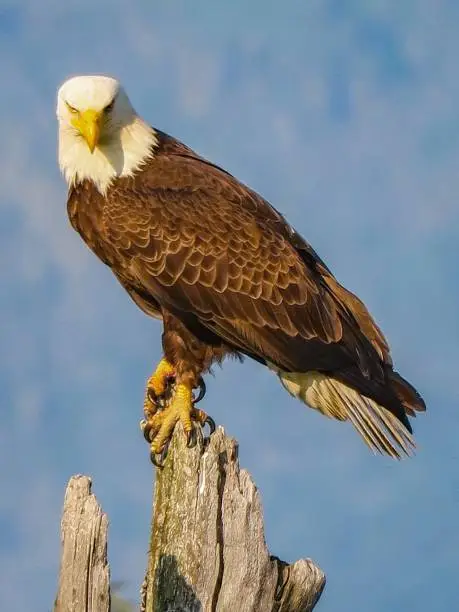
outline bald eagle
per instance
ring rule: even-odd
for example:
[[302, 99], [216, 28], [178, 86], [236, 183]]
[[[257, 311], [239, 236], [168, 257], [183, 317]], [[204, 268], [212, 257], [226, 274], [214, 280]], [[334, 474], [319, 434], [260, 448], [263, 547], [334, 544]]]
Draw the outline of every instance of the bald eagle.
[[[328, 417], [350, 421], [371, 449], [396, 458], [413, 453], [414, 442], [408, 417], [426, 408], [418, 392], [394, 370], [386, 339], [360, 299], [341, 285], [314, 250], [271, 204], [226, 171], [203, 158], [181, 142], [145, 122], [133, 108], [121, 84], [116, 79], [103, 76], [77, 76], [66, 81], [58, 91], [59, 165], [68, 185], [68, 212], [71, 224], [98, 258], [108, 266], [136, 304], [148, 315], [162, 319], [164, 328], [162, 339], [164, 355], [147, 384], [144, 429], [155, 457], [168, 442], [179, 419], [190, 442], [193, 419], [203, 424], [208, 416], [196, 407], [193, 393], [212, 364], [228, 355], [247, 356], [273, 370], [289, 393]], [[160, 401], [173, 381], [172, 401], [165, 405]]]

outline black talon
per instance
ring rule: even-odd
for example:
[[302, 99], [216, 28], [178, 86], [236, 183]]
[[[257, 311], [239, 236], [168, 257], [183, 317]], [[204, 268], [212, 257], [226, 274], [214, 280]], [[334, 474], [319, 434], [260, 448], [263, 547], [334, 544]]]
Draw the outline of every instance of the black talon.
[[193, 399], [193, 405], [201, 401], [204, 397], [206, 393], [206, 385], [203, 378], [201, 376], [199, 379], [199, 392], [197, 397]]
[[205, 421], [204, 424], [207, 424], [209, 428], [209, 438], [216, 430], [216, 425], [214, 420], [209, 416], [207, 416]]
[[146, 423], [142, 430], [143, 436], [147, 443], [150, 444], [154, 441], [153, 440], [158, 432], [158, 428], [153, 428], [150, 424]]
[[[164, 463], [162, 461], [162, 453], [158, 455], [152, 451], [150, 453], [150, 459], [153, 465], [157, 468], [161, 469], [164, 467]], [[156, 458], [159, 457], [159, 459]]]
[[152, 433], [152, 426], [149, 421], [145, 418], [140, 423], [140, 428], [142, 432], [144, 438], [148, 444], [151, 444], [152, 440], [151, 431]]
[[163, 448], [160, 453], [154, 453], [152, 450], [150, 453], [150, 457], [151, 461], [155, 467], [162, 469], [164, 466], [168, 451], [169, 446], [169, 442], [166, 442], [165, 446]]
[[187, 448], [192, 448], [196, 446], [197, 440], [194, 428], [191, 431], [187, 432], [186, 437], [186, 444]]
[[154, 406], [158, 406], [160, 402], [160, 396], [158, 396], [152, 388], [148, 388], [147, 390], [147, 394], [148, 398], [152, 403]]
[[151, 428], [147, 423], [143, 428], [142, 432], [145, 440], [150, 444], [151, 442], [150, 436]]

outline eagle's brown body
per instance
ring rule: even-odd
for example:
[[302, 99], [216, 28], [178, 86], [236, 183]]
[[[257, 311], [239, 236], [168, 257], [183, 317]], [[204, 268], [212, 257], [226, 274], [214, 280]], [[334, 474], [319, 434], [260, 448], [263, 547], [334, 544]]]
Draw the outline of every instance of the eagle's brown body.
[[[181, 143], [158, 131], [158, 142], [151, 157], [133, 177], [116, 179], [103, 196], [89, 179], [76, 184], [69, 190], [68, 209], [71, 223], [98, 257], [110, 267], [137, 305], [149, 315], [162, 318], [164, 322], [163, 344], [166, 358], [173, 363], [181, 376], [188, 376], [193, 385], [214, 360], [220, 361], [227, 353], [244, 354], [283, 373], [317, 372], [340, 382], [387, 409], [411, 432], [407, 416], [425, 408], [422, 400], [412, 387], [394, 371], [385, 338], [360, 300], [340, 285], [314, 251], [265, 200], [224, 171], [202, 159]], [[344, 420], [349, 415], [337, 409], [330, 415]]]

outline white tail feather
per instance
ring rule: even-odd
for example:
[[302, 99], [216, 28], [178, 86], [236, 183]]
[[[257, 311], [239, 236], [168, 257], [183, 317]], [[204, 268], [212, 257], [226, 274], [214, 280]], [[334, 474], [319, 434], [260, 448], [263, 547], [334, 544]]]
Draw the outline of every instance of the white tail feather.
[[403, 455], [412, 455], [415, 448], [414, 439], [399, 419], [388, 410], [344, 383], [316, 371], [301, 373], [284, 372], [270, 364], [270, 368], [277, 373], [283, 385], [291, 394], [318, 411], [327, 416], [342, 420], [349, 420], [366, 443], [373, 451], [399, 458]]

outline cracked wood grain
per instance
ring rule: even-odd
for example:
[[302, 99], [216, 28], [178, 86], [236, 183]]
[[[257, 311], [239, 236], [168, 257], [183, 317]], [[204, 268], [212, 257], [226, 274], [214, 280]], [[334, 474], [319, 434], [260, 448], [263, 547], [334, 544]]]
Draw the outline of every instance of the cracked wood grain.
[[110, 612], [110, 576], [107, 558], [107, 538], [108, 520], [91, 491], [91, 479], [86, 476], [77, 475], [71, 478], [66, 489], [61, 527], [61, 540], [62, 550], [58, 590], [53, 612]]
[[186, 449], [182, 426], [177, 426], [164, 468], [157, 471], [154, 495], [154, 511], [150, 540], [149, 566], [144, 587], [143, 609], [149, 612], [308, 612], [314, 608], [324, 588], [326, 576], [310, 559], [302, 560], [290, 565], [270, 555], [265, 542], [262, 508], [259, 493], [248, 472], [239, 468], [237, 443], [218, 428], [206, 448], [200, 434], [195, 449]]

